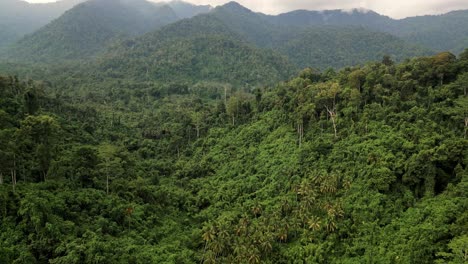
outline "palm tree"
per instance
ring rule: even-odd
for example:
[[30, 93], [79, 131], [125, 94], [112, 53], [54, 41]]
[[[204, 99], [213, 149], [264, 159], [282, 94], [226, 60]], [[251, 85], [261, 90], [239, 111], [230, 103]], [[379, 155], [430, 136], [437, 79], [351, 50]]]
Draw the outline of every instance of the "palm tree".
[[214, 252], [207, 252], [207, 248], [208, 248], [210, 242], [214, 240], [216, 236], [216, 228], [215, 226], [211, 224], [207, 224], [203, 229], [202, 239], [205, 241], [204, 252], [203, 257], [201, 263], [205, 263], [207, 260], [208, 259], [204, 257], [209, 257], [208, 253], [210, 254]]
[[321, 226], [321, 222], [319, 217], [316, 217], [315, 216], [311, 217], [308, 221], [309, 229], [312, 229], [313, 231], [317, 231], [319, 230]]
[[202, 260], [202, 263], [205, 264], [212, 264], [216, 263], [216, 257], [215, 253], [209, 250], [210, 251], [205, 252], [204, 256], [204, 260]]
[[258, 249], [256, 247], [252, 246], [251, 246], [248, 251], [247, 253], [248, 258], [248, 262], [252, 264], [256, 263], [260, 263], [260, 253]]

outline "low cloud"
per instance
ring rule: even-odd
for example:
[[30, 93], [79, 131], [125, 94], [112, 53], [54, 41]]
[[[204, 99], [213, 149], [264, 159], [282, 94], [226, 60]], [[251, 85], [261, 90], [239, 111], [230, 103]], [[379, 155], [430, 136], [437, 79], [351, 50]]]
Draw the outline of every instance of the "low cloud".
[[[402, 18], [410, 16], [426, 15], [431, 14], [440, 14], [455, 10], [464, 9], [468, 9], [468, 0], [236, 0], [241, 4], [256, 12], [261, 12], [269, 14], [277, 14], [299, 9], [314, 10], [340, 9], [349, 10], [356, 8], [368, 9], [395, 18]], [[184, 0], [196, 4], [209, 4], [215, 6], [227, 3], [230, 0]], [[51, 2], [57, 0], [26, 0], [29, 2]], [[153, 1], [161, 1], [159, 0], [150, 0]]]
[[[276, 14], [299, 9], [314, 10], [341, 9], [349, 10], [355, 8], [369, 9], [394, 18], [402, 18], [410, 16], [445, 13], [453, 10], [468, 9], [468, 0], [238, 0], [239, 3], [255, 11], [271, 14]], [[230, 1], [222, 0], [187, 0], [196, 4], [210, 4], [214, 6], [223, 4]]]

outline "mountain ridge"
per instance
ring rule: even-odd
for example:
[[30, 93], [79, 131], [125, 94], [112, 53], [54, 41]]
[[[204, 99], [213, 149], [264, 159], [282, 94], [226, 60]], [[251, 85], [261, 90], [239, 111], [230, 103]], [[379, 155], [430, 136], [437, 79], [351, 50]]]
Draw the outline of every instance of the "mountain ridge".
[[60, 17], [34, 33], [20, 40], [10, 53], [10, 57], [16, 57], [36, 61], [50, 61], [60, 59], [80, 59], [92, 56], [105, 50], [110, 43], [145, 33], [176, 21], [177, 17], [172, 9], [168, 5], [160, 6], [152, 5], [149, 1], [141, 0], [128, 2], [120, 0], [90, 0], [76, 6], [66, 12]]

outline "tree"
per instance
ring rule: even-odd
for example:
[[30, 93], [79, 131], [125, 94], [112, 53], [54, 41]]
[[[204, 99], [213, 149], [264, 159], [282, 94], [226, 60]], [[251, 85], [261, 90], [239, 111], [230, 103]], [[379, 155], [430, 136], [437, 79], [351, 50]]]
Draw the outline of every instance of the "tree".
[[468, 131], [468, 96], [461, 96], [456, 100], [455, 101], [455, 108], [454, 108], [456, 116], [463, 120], [464, 124], [464, 138], [466, 138]]
[[102, 169], [106, 177], [106, 193], [109, 194], [109, 186], [111, 174], [115, 176], [121, 175], [123, 172], [122, 163], [122, 159], [118, 156], [120, 153], [120, 148], [114, 145], [106, 143], [99, 146], [98, 151], [99, 158], [103, 161], [101, 164]]
[[244, 118], [251, 112], [250, 96], [244, 92], [238, 92], [236, 93], [230, 97], [227, 103], [226, 110], [227, 114], [231, 117], [233, 127], [236, 123], [236, 120]]
[[191, 115], [192, 124], [195, 126], [196, 134], [197, 138], [201, 137], [200, 136], [200, 132], [203, 127], [204, 122], [206, 118], [206, 117], [205, 113], [201, 111], [196, 111], [198, 112], [192, 112]]
[[337, 103], [338, 96], [342, 91], [341, 87], [339, 83], [334, 82], [324, 83], [319, 85], [315, 86], [316, 92], [315, 99], [317, 107], [321, 106], [324, 107], [328, 116], [332, 122], [334, 131], [335, 138], [339, 137], [338, 136], [337, 125], [338, 114]]
[[387, 66], [393, 66], [394, 64], [394, 62], [389, 55], [384, 55], [382, 60], [382, 64], [386, 65]]
[[363, 84], [364, 84], [366, 78], [366, 74], [363, 70], [359, 69], [352, 72], [348, 75], [348, 82], [351, 87], [359, 90], [359, 92], [361, 92]]
[[59, 141], [59, 133], [60, 127], [57, 121], [53, 117], [46, 115], [41, 115], [39, 116], [29, 116], [21, 122], [21, 127], [18, 131], [18, 137], [20, 141], [20, 145], [25, 149], [21, 150], [27, 152], [26, 148], [33, 148], [33, 154], [36, 165], [41, 174], [44, 181], [46, 180], [51, 162], [56, 152], [55, 144]]
[[82, 146], [75, 150], [72, 157], [73, 167], [73, 172], [79, 179], [81, 187], [92, 187], [92, 179], [95, 174], [95, 172], [99, 163], [99, 159], [98, 154], [95, 148], [90, 146]]

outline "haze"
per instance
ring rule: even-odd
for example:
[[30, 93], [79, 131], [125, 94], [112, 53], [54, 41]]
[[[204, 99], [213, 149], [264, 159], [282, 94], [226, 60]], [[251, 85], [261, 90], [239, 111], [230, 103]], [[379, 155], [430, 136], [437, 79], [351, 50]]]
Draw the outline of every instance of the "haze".
[[[415, 16], [433, 14], [440, 14], [461, 9], [468, 9], [468, 1], [464, 0], [375, 0], [290, 0], [286, 1], [282, 0], [238, 0], [239, 3], [255, 11], [270, 14], [276, 14], [299, 9], [315, 10], [340, 9], [363, 8], [373, 10], [379, 13], [395, 18], [402, 18], [410, 16]], [[195, 4], [209, 4], [214, 6], [221, 5], [230, 1], [226, 0], [186, 0]], [[28, 2], [37, 3], [54, 2], [54, 0], [27, 0]]]

